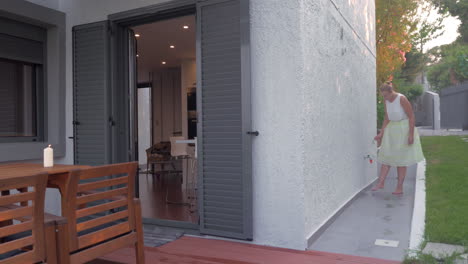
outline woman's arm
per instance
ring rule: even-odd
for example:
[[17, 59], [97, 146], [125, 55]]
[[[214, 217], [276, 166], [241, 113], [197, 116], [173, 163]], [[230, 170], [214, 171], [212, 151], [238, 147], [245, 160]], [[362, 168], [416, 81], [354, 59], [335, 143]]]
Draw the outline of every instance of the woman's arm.
[[408, 144], [412, 145], [414, 140], [413, 135], [414, 137], [415, 119], [414, 112], [413, 112], [411, 104], [405, 96], [402, 96], [400, 102], [400, 103], [403, 108], [409, 119], [409, 129]]
[[389, 120], [388, 116], [385, 102], [384, 101], [385, 116], [382, 126], [381, 130], [379, 134], [382, 136], [383, 136], [384, 132], [385, 129], [389, 122]]
[[374, 138], [378, 143], [379, 147], [380, 146], [380, 142], [383, 136], [384, 132], [385, 129], [389, 122], [388, 115], [387, 116], [387, 111], [385, 102], [384, 101], [385, 117], [382, 126], [382, 127], [379, 134]]

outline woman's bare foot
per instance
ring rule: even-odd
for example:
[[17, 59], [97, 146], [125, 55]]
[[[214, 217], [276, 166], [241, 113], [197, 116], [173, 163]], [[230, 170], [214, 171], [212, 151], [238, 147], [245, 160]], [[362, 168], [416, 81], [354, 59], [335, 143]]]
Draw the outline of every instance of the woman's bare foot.
[[403, 193], [404, 192], [400, 189], [398, 189], [393, 192], [391, 193], [394, 195], [402, 195]]
[[382, 184], [378, 184], [372, 188], [371, 191], [376, 191], [380, 189], [383, 189], [384, 187], [384, 185]]

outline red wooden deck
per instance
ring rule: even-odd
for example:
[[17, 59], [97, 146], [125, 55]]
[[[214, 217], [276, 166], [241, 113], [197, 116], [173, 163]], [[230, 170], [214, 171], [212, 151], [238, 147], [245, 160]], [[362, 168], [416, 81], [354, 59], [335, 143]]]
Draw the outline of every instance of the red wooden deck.
[[[153, 263], [188, 264], [217, 264], [221, 263], [230, 264], [299, 264], [306, 263], [329, 264], [395, 264], [400, 262], [330, 253], [315, 251], [299, 251], [239, 243], [191, 237], [182, 237], [182, 238], [158, 248], [145, 248], [145, 256], [147, 264]], [[126, 248], [115, 252], [106, 256], [101, 260], [92, 262], [94, 264], [129, 263], [135, 263], [134, 250], [130, 248]]]

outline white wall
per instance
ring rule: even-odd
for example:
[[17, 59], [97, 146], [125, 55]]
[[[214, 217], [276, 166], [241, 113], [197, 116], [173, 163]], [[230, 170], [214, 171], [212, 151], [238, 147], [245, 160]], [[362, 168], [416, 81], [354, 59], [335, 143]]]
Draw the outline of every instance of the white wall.
[[[357, 192], [376, 176], [376, 168], [363, 159], [364, 155], [376, 153], [371, 143], [376, 129], [375, 94], [375, 79], [374, 4], [373, 0], [340, 1], [276, 0], [251, 0], [251, 26], [253, 94], [252, 106], [254, 130], [259, 130], [262, 135], [254, 139], [254, 229], [256, 242], [300, 249], [307, 248], [307, 239], [338, 209]], [[340, 15], [334, 4], [342, 11]], [[353, 26], [348, 25], [345, 19]]]
[[[253, 141], [254, 243], [299, 249], [305, 249], [309, 237], [331, 214], [375, 176], [376, 170], [363, 160], [363, 156], [373, 151], [371, 141], [376, 129], [375, 96], [375, 59], [374, 26], [374, 0], [333, 0], [342, 12], [335, 10], [332, 0], [251, 0], [252, 109], [253, 129], [261, 132]], [[76, 25], [104, 20], [110, 14], [161, 2], [157, 0], [128, 1], [124, 0], [62, 0], [61, 9], [67, 12], [67, 120], [72, 120], [71, 28]], [[72, 145], [70, 140], [64, 161], [72, 162]], [[67, 136], [72, 134], [71, 122], [67, 122]], [[346, 24], [345, 19], [353, 26]]]
[[[305, 187], [305, 229], [308, 239], [320, 225], [358, 191], [376, 177], [376, 167], [363, 158], [367, 154], [375, 155], [375, 149], [372, 140], [376, 132], [375, 64], [374, 17], [374, 0], [337, 1], [331, 0], [321, 0], [319, 1], [302, 1], [301, 16], [303, 71], [303, 82], [301, 136], [302, 167]], [[336, 10], [334, 2], [341, 11]]]
[[301, 127], [302, 66], [303, 62], [301, 51], [300, 26], [299, 9], [301, 8], [299, 0], [251, 0], [251, 35], [252, 91], [252, 112], [253, 130], [259, 130], [260, 136], [253, 138], [253, 187], [254, 241], [261, 244], [300, 249], [305, 249], [304, 208], [304, 184], [302, 172], [300, 131]]
[[147, 158], [146, 151], [151, 145], [151, 127], [152, 113], [151, 92], [151, 88], [140, 88], [137, 90], [138, 114], [138, 157], [140, 165], [147, 164]]

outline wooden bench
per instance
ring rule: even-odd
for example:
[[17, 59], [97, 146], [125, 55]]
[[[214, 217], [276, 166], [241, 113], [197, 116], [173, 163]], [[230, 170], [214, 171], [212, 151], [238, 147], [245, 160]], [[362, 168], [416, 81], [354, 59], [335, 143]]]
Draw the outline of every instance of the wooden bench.
[[58, 255], [59, 263], [63, 264], [76, 263], [85, 263], [123, 247], [134, 246], [136, 251], [136, 260], [138, 264], [144, 263], [142, 219], [140, 201], [134, 197], [135, 177], [138, 165], [136, 162], [109, 165], [74, 171], [70, 172], [63, 199], [65, 203], [62, 215], [68, 222], [57, 224], [59, 250]]
[[[44, 207], [45, 193], [48, 175], [44, 173], [38, 175], [15, 177], [10, 178], [2, 177], [0, 180], [0, 190], [2, 194], [0, 198], [0, 264], [19, 264], [44, 262], [51, 263], [56, 263], [55, 229], [56, 219], [51, 217], [46, 221], [44, 218]], [[20, 190], [19, 193], [10, 194], [10, 190]], [[46, 242], [52, 246], [46, 247]]]

